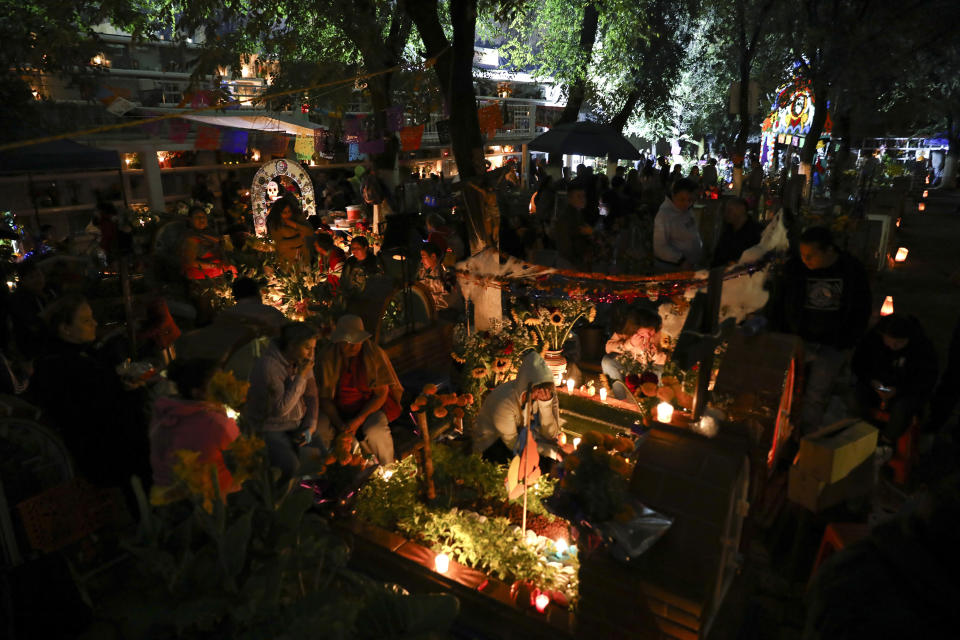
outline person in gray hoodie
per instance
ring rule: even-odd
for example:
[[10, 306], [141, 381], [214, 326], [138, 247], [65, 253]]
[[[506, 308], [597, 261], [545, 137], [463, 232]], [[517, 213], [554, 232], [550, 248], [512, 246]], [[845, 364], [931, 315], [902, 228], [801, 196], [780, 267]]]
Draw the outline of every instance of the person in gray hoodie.
[[306, 323], [292, 322], [282, 328], [279, 336], [273, 340], [264, 355], [257, 360], [250, 375], [250, 383], [244, 415], [245, 423], [264, 438], [272, 466], [279, 467], [286, 475], [293, 475], [299, 465], [298, 440], [306, 434], [312, 434], [316, 426], [318, 411], [317, 391], [313, 368], [317, 336], [315, 329]]
[[533, 350], [524, 355], [516, 378], [500, 385], [491, 391], [483, 402], [474, 425], [472, 436], [474, 452], [481, 453], [487, 458], [499, 462], [508, 462], [512, 457], [519, 433], [524, 424], [528, 399], [532, 404], [531, 424], [535, 424], [534, 433], [541, 454], [556, 458], [561, 424], [553, 375], [542, 356]]

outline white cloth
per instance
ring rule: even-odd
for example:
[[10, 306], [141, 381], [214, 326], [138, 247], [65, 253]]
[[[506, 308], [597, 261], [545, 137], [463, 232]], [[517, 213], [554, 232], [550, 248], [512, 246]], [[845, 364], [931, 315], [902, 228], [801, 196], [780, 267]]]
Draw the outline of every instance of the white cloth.
[[654, 222], [654, 234], [653, 245], [655, 258], [665, 263], [678, 265], [686, 260], [696, 266], [701, 260], [702, 254], [702, 242], [695, 218], [690, 210], [682, 211], [675, 207], [673, 203], [669, 198], [665, 198], [656, 215]]

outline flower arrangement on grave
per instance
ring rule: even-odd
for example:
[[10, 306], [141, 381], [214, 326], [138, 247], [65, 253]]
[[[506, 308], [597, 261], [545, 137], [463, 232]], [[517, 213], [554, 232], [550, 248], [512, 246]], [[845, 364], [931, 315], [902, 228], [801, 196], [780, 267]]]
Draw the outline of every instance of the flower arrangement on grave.
[[[452, 358], [461, 365], [462, 370], [460, 388], [478, 400], [496, 386], [513, 378], [519, 369], [522, 356], [526, 351], [537, 346], [535, 339], [523, 325], [513, 322], [495, 321], [491, 329], [469, 333], [465, 325], [461, 324], [454, 329]], [[468, 405], [468, 411], [475, 405]]]
[[397, 463], [392, 469], [374, 476], [359, 492], [356, 508], [357, 517], [371, 524], [396, 532], [470, 567], [476, 568], [508, 583], [531, 584], [549, 594], [551, 601], [563, 606], [577, 599], [579, 558], [575, 548], [557, 542], [570, 540], [570, 522], [550, 514], [542, 504], [554, 494], [555, 481], [543, 476], [528, 493], [527, 532], [520, 529], [521, 503], [508, 499], [504, 481], [505, 469], [474, 455], [440, 444], [434, 449], [436, 497], [433, 501], [422, 501], [420, 470], [411, 456]]
[[634, 441], [626, 436], [615, 436], [592, 431], [584, 435], [576, 451], [564, 457], [564, 474], [560, 482], [560, 487], [568, 500], [572, 500], [577, 510], [594, 524], [614, 519], [626, 521], [633, 517], [633, 508], [629, 505], [628, 484], [633, 468], [625, 456], [634, 450]]
[[202, 208], [207, 215], [210, 215], [214, 207], [213, 203], [200, 201], [192, 198], [175, 203], [174, 211], [179, 215], [187, 216], [192, 208], [198, 207]]
[[589, 323], [595, 319], [596, 309], [593, 303], [580, 299], [556, 299], [537, 301], [524, 305], [516, 298], [511, 298], [511, 318], [519, 325], [530, 328], [536, 336], [542, 350], [560, 351], [576, 323], [583, 318]]
[[649, 417], [659, 403], [665, 402], [677, 408], [689, 410], [693, 405], [693, 396], [696, 386], [698, 366], [688, 370], [681, 369], [675, 362], [669, 361], [665, 367], [662, 375], [658, 376], [649, 370], [639, 374], [630, 374], [626, 376], [625, 383], [634, 395], [641, 407], [645, 419]]
[[410, 410], [415, 413], [425, 413], [432, 431], [452, 421], [462, 421], [465, 416], [465, 409], [473, 405], [475, 397], [470, 393], [461, 393], [439, 394], [436, 384], [425, 384], [420, 393], [410, 405]]
[[235, 410], [245, 404], [250, 383], [236, 378], [232, 371], [216, 370], [206, 388], [206, 395], [208, 400], [221, 403], [230, 408]]

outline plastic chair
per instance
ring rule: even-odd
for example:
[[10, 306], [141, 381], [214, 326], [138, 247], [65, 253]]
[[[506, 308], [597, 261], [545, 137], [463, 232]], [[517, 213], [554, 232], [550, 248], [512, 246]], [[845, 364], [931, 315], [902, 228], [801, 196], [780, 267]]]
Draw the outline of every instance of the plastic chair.
[[[906, 484], [909, 479], [912, 468], [919, 454], [920, 427], [918, 418], [914, 417], [909, 427], [897, 440], [893, 457], [886, 463], [894, 472], [894, 482], [901, 485]], [[889, 420], [889, 413], [882, 410], [876, 409], [870, 412], [871, 419], [885, 423]]]

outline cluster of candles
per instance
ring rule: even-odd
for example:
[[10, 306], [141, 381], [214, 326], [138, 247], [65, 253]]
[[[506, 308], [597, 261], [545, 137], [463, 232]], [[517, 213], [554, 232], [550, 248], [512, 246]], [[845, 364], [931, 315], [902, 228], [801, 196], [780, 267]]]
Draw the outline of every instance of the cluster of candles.
[[[576, 384], [574, 379], [569, 378], [564, 381], [565, 385], [569, 394], [573, 395], [575, 388]], [[600, 387], [598, 392], [601, 402], [606, 402], [608, 392], [605, 387]], [[592, 395], [592, 387], [590, 395]], [[590, 384], [593, 385], [592, 381]]]

